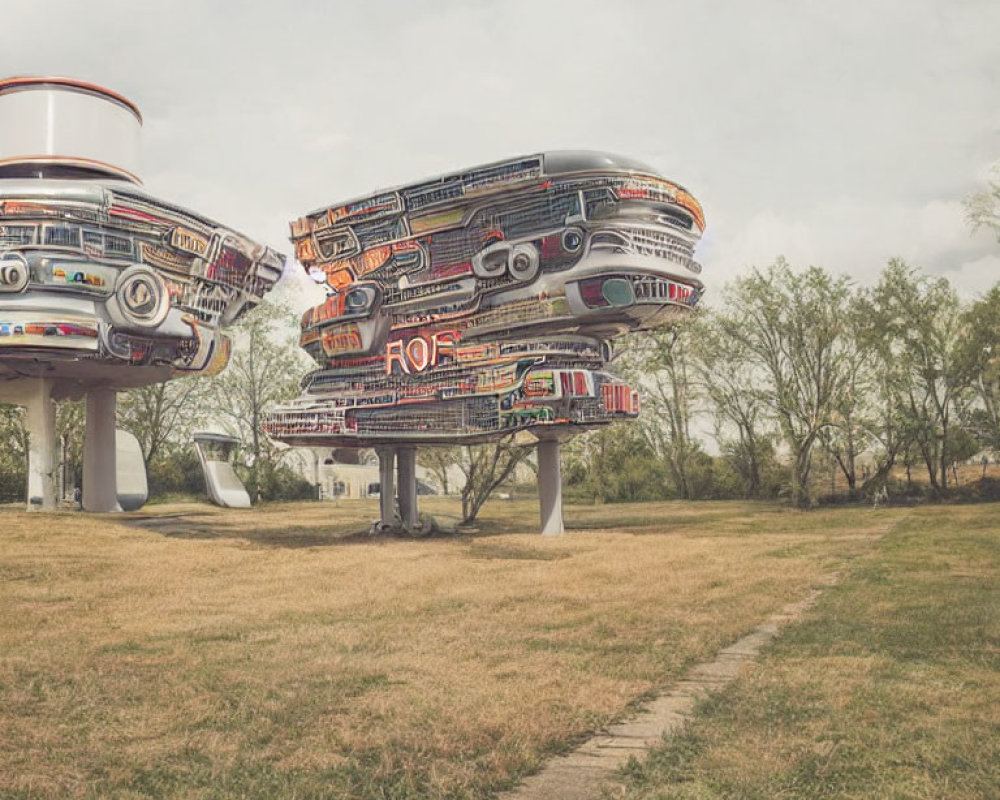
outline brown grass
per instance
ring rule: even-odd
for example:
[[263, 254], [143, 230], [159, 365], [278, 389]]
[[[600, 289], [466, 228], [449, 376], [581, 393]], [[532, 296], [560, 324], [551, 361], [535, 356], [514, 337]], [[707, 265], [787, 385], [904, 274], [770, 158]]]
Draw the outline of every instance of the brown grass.
[[806, 797], [995, 800], [1000, 793], [1000, 516], [994, 504], [959, 507], [927, 507], [902, 518], [879, 544], [853, 563], [842, 583], [826, 593], [802, 621], [786, 630], [756, 668], [703, 705], [686, 730], [629, 771], [627, 788], [613, 796], [630, 800], [684, 800], [707, 797]]
[[[0, 513], [0, 797], [482, 797], [617, 717], [786, 603], [802, 596], [813, 582], [865, 551], [902, 511], [843, 510], [802, 513], [746, 503], [659, 504], [568, 508], [566, 537], [538, 537], [535, 505], [502, 501], [486, 506], [478, 531], [419, 541], [369, 539], [363, 532], [376, 512], [373, 502], [349, 501], [336, 504], [293, 504], [226, 512], [204, 506], [154, 506], [145, 513], [101, 516]], [[435, 499], [423, 505], [441, 517], [456, 512], [449, 500]]]

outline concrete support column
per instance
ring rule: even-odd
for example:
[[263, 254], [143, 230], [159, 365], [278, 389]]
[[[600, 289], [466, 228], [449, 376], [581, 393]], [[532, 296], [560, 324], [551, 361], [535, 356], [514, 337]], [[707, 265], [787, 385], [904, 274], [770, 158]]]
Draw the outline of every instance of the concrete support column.
[[27, 390], [24, 396], [24, 403], [26, 407], [26, 425], [29, 435], [28, 458], [27, 505], [29, 511], [54, 510], [56, 506], [56, 456], [57, 440], [55, 430], [55, 406], [52, 400], [52, 382], [47, 379], [37, 379]]
[[121, 511], [117, 498], [116, 438], [116, 391], [102, 388], [89, 391], [86, 396], [86, 418], [83, 460], [83, 508], [90, 512], [102, 512]]
[[311, 452], [313, 457], [313, 481], [314, 499], [318, 500], [322, 500], [322, 490], [320, 480], [320, 455], [318, 450], [312, 448]]
[[393, 526], [395, 522], [395, 513], [394, 504], [395, 498], [394, 475], [395, 449], [390, 447], [376, 449], [379, 461], [380, 487], [380, 521], [385, 526]]
[[561, 487], [560, 444], [559, 439], [541, 439], [537, 445], [538, 465], [538, 481], [541, 517], [541, 534], [546, 535], [555, 535], [564, 533]]
[[398, 495], [401, 519], [404, 529], [408, 531], [414, 531], [418, 524], [418, 517], [416, 479], [416, 447], [400, 447], [397, 451], [397, 465]]

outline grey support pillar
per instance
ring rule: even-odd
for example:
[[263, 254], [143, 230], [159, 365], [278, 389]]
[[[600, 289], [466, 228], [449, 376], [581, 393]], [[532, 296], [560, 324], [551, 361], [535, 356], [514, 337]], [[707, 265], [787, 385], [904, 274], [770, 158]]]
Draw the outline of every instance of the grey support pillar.
[[27, 510], [53, 510], [56, 506], [56, 461], [55, 406], [52, 400], [52, 381], [45, 379], [38, 379], [29, 386], [23, 397], [26, 408], [26, 425], [29, 436], [27, 498]]
[[320, 458], [319, 451], [313, 448], [311, 451], [313, 458], [313, 481], [314, 499], [318, 500], [322, 499], [322, 493], [320, 479]]
[[83, 460], [83, 506], [86, 511], [95, 512], [121, 511], [117, 499], [116, 451], [116, 392], [110, 388], [91, 389], [86, 396], [86, 418]]
[[411, 532], [415, 530], [418, 524], [418, 516], [416, 482], [416, 447], [400, 447], [397, 451], [397, 464], [398, 494], [401, 520], [404, 529]]
[[395, 525], [395, 513], [394, 506], [395, 498], [394, 475], [395, 449], [390, 447], [376, 449], [379, 461], [380, 487], [380, 521], [383, 526], [391, 527]]
[[538, 482], [541, 517], [541, 534], [546, 535], [555, 535], [564, 533], [561, 489], [560, 446], [559, 439], [541, 439], [537, 445], [538, 465]]

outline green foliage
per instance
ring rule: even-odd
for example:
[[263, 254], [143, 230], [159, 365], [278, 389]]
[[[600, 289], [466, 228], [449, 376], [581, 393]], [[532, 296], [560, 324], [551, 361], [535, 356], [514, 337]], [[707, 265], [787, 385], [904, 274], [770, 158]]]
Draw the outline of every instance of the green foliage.
[[247, 467], [239, 467], [236, 471], [244, 482], [250, 496], [265, 501], [308, 500], [316, 498], [316, 491], [313, 485], [286, 464], [269, 464], [265, 462], [258, 470]]
[[[563, 462], [564, 495], [572, 502], [603, 503], [638, 502], [675, 499], [683, 499], [674, 481], [671, 471], [649, 445], [648, 441], [633, 423], [624, 422], [575, 438], [564, 447]], [[758, 475], [756, 489], [751, 493], [746, 463], [736, 452], [714, 457], [694, 446], [688, 456], [686, 470], [689, 499], [775, 498], [788, 489], [789, 481], [788, 469], [777, 462], [770, 442], [758, 455]]]
[[746, 347], [726, 334], [723, 318], [718, 315], [703, 312], [693, 325], [696, 344], [692, 368], [712, 414], [715, 439], [725, 459], [719, 474], [726, 476], [723, 487], [718, 488], [719, 496], [752, 498], [773, 496], [765, 482], [765, 472], [774, 460], [774, 436], [771, 432], [765, 396], [759, 386], [760, 372], [748, 356]]
[[1000, 161], [992, 168], [986, 189], [972, 195], [965, 200], [965, 208], [967, 217], [974, 230], [986, 228], [992, 231], [1000, 242]]
[[163, 451], [147, 466], [147, 477], [150, 497], [154, 499], [167, 496], [182, 495], [204, 497], [206, 492], [202, 469], [193, 446], [175, 448], [169, 451]]
[[[856, 292], [845, 277], [837, 278], [816, 267], [796, 273], [781, 259], [765, 270], [754, 270], [726, 287], [721, 310], [705, 309], [675, 329], [626, 339], [618, 368], [643, 392], [645, 411], [636, 428], [643, 441], [622, 429], [605, 437], [595, 434], [570, 452], [567, 469], [575, 496], [607, 501], [646, 496], [656, 483], [659, 497], [788, 497], [799, 507], [814, 503], [814, 485], [826, 479], [811, 475], [814, 455], [821, 448], [847, 483], [849, 498], [865, 497], [888, 483], [895, 465], [925, 466], [934, 493], [948, 489], [950, 467], [1000, 439], [1000, 285], [982, 299], [964, 308], [947, 280], [925, 277], [900, 261], [890, 261], [874, 288]], [[691, 429], [699, 415], [710, 420], [721, 458], [707, 459]]]
[[684, 500], [698, 497], [704, 486], [694, 486], [692, 470], [697, 469], [697, 462], [701, 453], [700, 445], [691, 435], [691, 420], [702, 393], [693, 377], [692, 363], [696, 357], [700, 329], [687, 322], [669, 329], [635, 335], [621, 345], [624, 355], [621, 361], [621, 369], [644, 394], [645, 412], [640, 418], [638, 428], [647, 448], [666, 469], [673, 493]]
[[834, 409], [840, 404], [847, 389], [851, 343], [842, 333], [853, 293], [846, 277], [835, 278], [819, 268], [811, 267], [801, 273], [793, 272], [783, 258], [765, 270], [753, 269], [749, 275], [738, 279], [725, 290], [726, 308], [719, 323], [725, 337], [739, 344], [758, 376], [757, 392], [774, 419], [791, 454], [791, 498], [797, 506], [808, 506], [811, 501], [809, 481], [813, 451], [824, 429], [831, 426]]
[[24, 426], [24, 412], [22, 408], [11, 404], [0, 404], [0, 502], [13, 502], [25, 500], [27, 474], [27, 435]]
[[[16, 405], [0, 404], [0, 502], [23, 502], [26, 496], [28, 436], [24, 418], [24, 409]], [[65, 468], [68, 485], [79, 486], [82, 467], [83, 433], [84, 429], [84, 411], [82, 402], [64, 401], [56, 404], [56, 436], [61, 445], [61, 452], [66, 458]]]
[[772, 435], [764, 434], [751, 439], [746, 436], [741, 438], [723, 439], [720, 443], [723, 455], [716, 462], [717, 484], [714, 495], [722, 499], [739, 498], [773, 499], [788, 491], [791, 484], [791, 477], [787, 465], [782, 465], [777, 458]]
[[61, 445], [61, 450], [66, 462], [63, 466], [66, 484], [62, 490], [68, 494], [71, 488], [82, 486], [84, 432], [85, 428], [85, 401], [62, 401], [57, 404], [56, 415], [56, 432]]
[[972, 433], [961, 427], [952, 427], [949, 431], [946, 447], [948, 457], [952, 459], [952, 463], [957, 462], [961, 463], [972, 457], [981, 450], [981, 444]]
[[[202, 470], [193, 446], [172, 448], [159, 454], [148, 467], [148, 480], [151, 500], [179, 496], [206, 497], [206, 490]], [[291, 468], [286, 465], [277, 465], [272, 469], [254, 471], [238, 463], [236, 467], [237, 476], [245, 483], [248, 493], [265, 501], [309, 500], [315, 498], [315, 488]]]
[[563, 464], [563, 477], [569, 497], [596, 503], [642, 501], [668, 498], [676, 495], [670, 491], [666, 467], [637, 426], [626, 422], [609, 426], [577, 438], [564, 447]]
[[509, 436], [493, 444], [456, 448], [458, 458], [457, 465], [465, 478], [461, 490], [462, 512], [462, 523], [470, 523], [475, 520], [486, 501], [497, 488], [512, 480], [518, 467], [527, 462], [534, 449], [531, 445], [519, 443], [514, 436]]
[[209, 396], [212, 383], [196, 377], [188, 377], [130, 390], [121, 394], [118, 401], [117, 416], [118, 427], [131, 432], [139, 442], [148, 470], [162, 449], [172, 446], [183, 446], [192, 441], [191, 434], [196, 431], [211, 412]]
[[308, 367], [308, 359], [300, 349], [294, 331], [294, 319], [287, 307], [266, 300], [234, 327], [234, 349], [229, 365], [219, 376], [212, 378], [206, 388], [212, 415], [227, 432], [240, 439], [249, 455], [249, 472], [246, 483], [252, 499], [264, 499], [287, 488], [287, 481], [280, 479], [278, 467], [288, 450], [269, 439], [261, 430], [265, 411], [298, 395], [299, 382]]
[[1000, 284], [992, 288], [985, 296], [972, 303], [962, 314], [960, 324], [963, 335], [959, 344], [959, 356], [971, 370], [971, 390], [976, 400], [975, 404], [965, 404], [961, 410], [964, 422], [984, 447], [1000, 448]]
[[971, 327], [963, 322], [961, 303], [946, 279], [924, 277], [899, 260], [893, 260], [883, 272], [878, 283], [862, 300], [863, 313], [868, 322], [867, 335], [886, 366], [884, 388], [893, 405], [900, 411], [898, 437], [912, 445], [926, 468], [932, 488], [940, 492], [948, 487], [948, 468], [957, 455], [949, 450], [955, 416], [971, 399], [977, 372], [981, 372], [983, 361], [969, 344]]
[[443, 494], [449, 494], [452, 488], [449, 479], [449, 471], [458, 463], [462, 456], [459, 447], [454, 446], [448, 447], [426, 447], [418, 449], [417, 458], [419, 465], [428, 470], [437, 482]]

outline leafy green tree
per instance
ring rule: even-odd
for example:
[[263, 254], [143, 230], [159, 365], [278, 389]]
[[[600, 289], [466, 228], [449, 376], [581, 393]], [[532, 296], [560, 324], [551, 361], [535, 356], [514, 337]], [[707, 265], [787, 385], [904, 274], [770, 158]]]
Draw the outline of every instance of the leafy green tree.
[[[0, 502], [11, 502], [25, 499], [26, 491], [29, 435], [24, 420], [24, 408], [16, 405], [0, 404]], [[56, 434], [60, 452], [57, 456], [57, 463], [64, 471], [68, 484], [62, 487], [64, 492], [68, 486], [78, 485], [82, 469], [82, 457], [84, 422], [84, 403], [64, 400], [56, 404]], [[58, 464], [61, 458], [65, 458], [65, 464]]]
[[172, 495], [205, 496], [206, 490], [202, 469], [193, 446], [189, 442], [183, 445], [170, 443], [167, 447], [163, 448], [149, 466], [147, 475], [150, 497], [163, 497]]
[[965, 208], [967, 217], [974, 230], [985, 228], [992, 230], [1000, 242], [1000, 161], [992, 167], [986, 190], [973, 194], [965, 200]]
[[185, 377], [130, 390], [120, 395], [117, 411], [117, 426], [134, 434], [139, 443], [147, 469], [165, 448], [190, 448], [193, 432], [203, 425], [209, 410], [208, 405], [211, 383], [197, 377]]
[[266, 298], [253, 313], [245, 316], [232, 330], [234, 341], [233, 352], [229, 364], [221, 374], [210, 379], [206, 390], [210, 405], [210, 414], [225, 430], [242, 441], [242, 453], [248, 465], [248, 490], [255, 499], [267, 499], [279, 490], [286, 476], [277, 469], [288, 449], [269, 439], [261, 430], [264, 413], [274, 407], [297, 396], [300, 379], [308, 368], [308, 359], [298, 347], [295, 319], [287, 307]]
[[666, 464], [652, 448], [649, 438], [632, 422], [622, 422], [613, 424], [574, 438], [563, 448], [564, 482], [580, 496], [595, 503], [640, 501], [663, 499], [671, 496], [671, 483]]
[[960, 356], [967, 364], [971, 373], [971, 386], [976, 403], [963, 408], [963, 418], [979, 441], [986, 446], [1000, 449], [1000, 284], [997, 284], [983, 297], [972, 303], [963, 313], [959, 324], [964, 334], [959, 345], [961, 352]]
[[[867, 398], [865, 414], [869, 439], [868, 452], [874, 456], [874, 468], [858, 491], [865, 495], [884, 486], [896, 464], [902, 459], [908, 475], [913, 463], [919, 424], [908, 412], [908, 392], [909, 381], [906, 368], [892, 358], [890, 350], [876, 346], [867, 350], [871, 357], [872, 384]], [[878, 337], [880, 343], [884, 341], [874, 328], [870, 336]]]
[[429, 471], [441, 487], [443, 494], [448, 495], [450, 487], [449, 473], [451, 469], [457, 465], [462, 455], [459, 447], [455, 446], [447, 447], [428, 447], [418, 448], [417, 457], [419, 464]]
[[868, 320], [862, 309], [860, 296], [852, 293], [842, 313], [841, 332], [845, 344], [840, 355], [840, 369], [844, 381], [843, 390], [836, 394], [831, 411], [831, 424], [822, 428], [819, 435], [820, 441], [847, 483], [849, 496], [853, 498], [859, 494], [858, 482], [859, 478], [858, 464], [861, 453], [879, 451], [877, 430], [880, 420], [876, 392], [881, 364], [867, 334]]
[[16, 405], [1, 403], [0, 408], [0, 502], [12, 502], [24, 499], [26, 491], [27, 471], [28, 436], [24, 421], [24, 409]]
[[634, 335], [621, 347], [625, 352], [621, 369], [625, 376], [643, 393], [644, 412], [636, 423], [638, 432], [645, 438], [647, 447], [666, 467], [677, 496], [690, 500], [695, 494], [690, 471], [702, 452], [699, 443], [692, 437], [691, 424], [699, 394], [692, 364], [692, 352], [698, 337], [698, 329], [688, 322], [668, 329]]
[[533, 442], [522, 444], [514, 434], [489, 445], [466, 446], [459, 448], [457, 464], [465, 479], [461, 490], [462, 512], [462, 523], [468, 523], [474, 521], [485, 502], [496, 489], [511, 479], [519, 465], [526, 462], [534, 450]]
[[948, 468], [955, 456], [948, 445], [956, 413], [967, 402], [975, 376], [977, 360], [969, 357], [966, 339], [970, 333], [963, 323], [959, 298], [946, 279], [922, 276], [899, 259], [893, 259], [883, 272], [877, 285], [867, 295], [865, 312], [870, 322], [869, 337], [878, 344], [882, 362], [891, 366], [887, 373], [894, 384], [887, 388], [899, 404], [903, 419], [900, 430], [903, 440], [911, 440], [927, 469], [932, 490], [941, 492], [948, 486]]
[[775, 457], [765, 397], [760, 382], [763, 374], [750, 357], [742, 343], [728, 336], [719, 319], [712, 313], [702, 313], [695, 332], [697, 342], [691, 366], [713, 413], [714, 433], [720, 450], [729, 460], [730, 465], [741, 478], [743, 485], [742, 494], [746, 497], [759, 497], [763, 489], [763, 472], [767, 463]]
[[820, 268], [811, 267], [802, 273], [794, 273], [783, 258], [765, 270], [755, 269], [748, 275], [738, 279], [724, 291], [726, 306], [718, 321], [726, 337], [737, 343], [746, 355], [751, 367], [761, 373], [760, 396], [774, 419], [791, 455], [791, 497], [796, 506], [807, 507], [811, 501], [809, 480], [814, 448], [823, 430], [834, 425], [835, 410], [842, 404], [849, 385], [849, 342], [842, 332], [843, 320], [848, 312], [852, 292], [847, 277], [834, 278]]
[[56, 432], [60, 448], [60, 455], [63, 460], [61, 465], [62, 475], [61, 489], [64, 494], [69, 494], [71, 489], [82, 485], [84, 433], [86, 424], [85, 402], [81, 400], [64, 400], [56, 404]]

